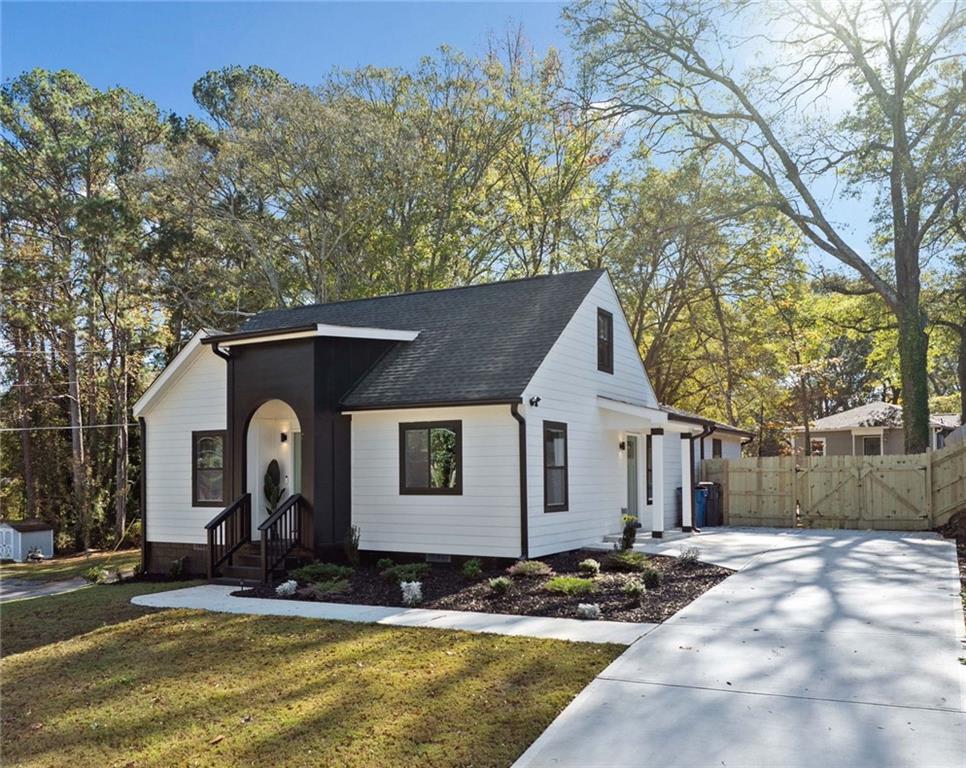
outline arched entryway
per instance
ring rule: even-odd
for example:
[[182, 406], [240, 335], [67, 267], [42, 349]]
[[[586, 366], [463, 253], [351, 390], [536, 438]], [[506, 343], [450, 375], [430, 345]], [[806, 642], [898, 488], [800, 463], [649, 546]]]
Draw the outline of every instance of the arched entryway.
[[274, 399], [263, 403], [250, 418], [246, 436], [246, 490], [252, 495], [252, 539], [258, 539], [257, 526], [269, 516], [269, 502], [266, 498], [264, 478], [271, 461], [276, 460], [279, 465], [283, 500], [292, 494], [301, 492], [302, 458], [302, 436], [300, 423], [293, 409], [282, 400]]

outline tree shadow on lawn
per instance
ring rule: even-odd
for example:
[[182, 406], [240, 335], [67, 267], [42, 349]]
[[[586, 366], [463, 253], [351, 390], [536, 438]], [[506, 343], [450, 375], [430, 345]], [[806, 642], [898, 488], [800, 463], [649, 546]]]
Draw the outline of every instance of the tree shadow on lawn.
[[623, 649], [617, 647], [480, 635], [428, 629], [395, 628], [288, 618], [233, 616], [169, 610], [5, 660], [3, 680], [6, 733], [23, 734], [4, 747], [5, 759], [26, 765], [69, 764], [80, 767], [133, 761], [138, 765], [171, 765], [199, 759], [207, 765], [263, 764], [390, 765], [508, 765], [543, 730], [560, 709]]

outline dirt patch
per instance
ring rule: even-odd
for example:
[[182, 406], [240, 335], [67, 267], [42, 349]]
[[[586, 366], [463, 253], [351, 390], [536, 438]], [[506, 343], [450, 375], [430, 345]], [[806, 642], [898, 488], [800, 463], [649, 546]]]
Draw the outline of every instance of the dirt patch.
[[[519, 615], [576, 618], [578, 605], [583, 603], [599, 604], [603, 620], [661, 623], [734, 572], [724, 568], [704, 563], [686, 564], [673, 557], [650, 556], [647, 563], [660, 574], [660, 585], [648, 589], [640, 599], [630, 597], [622, 591], [627, 581], [640, 581], [640, 574], [604, 572], [594, 578], [594, 591], [590, 594], [575, 596], [552, 593], [544, 588], [549, 576], [514, 578], [506, 593], [500, 595], [489, 586], [489, 579], [507, 575], [505, 563], [483, 561], [484, 569], [480, 579], [467, 579], [457, 565], [435, 565], [422, 582], [423, 600], [419, 607]], [[350, 577], [348, 590], [340, 594], [328, 594], [323, 599], [328, 602], [391, 606], [403, 606], [400, 586], [382, 577], [374, 566], [360, 566]], [[577, 565], [588, 557], [602, 562], [607, 552], [578, 550], [539, 559], [551, 567], [556, 576], [582, 577]], [[300, 599], [296, 598], [277, 598], [272, 588], [257, 587], [233, 593], [239, 596], [279, 599]]]

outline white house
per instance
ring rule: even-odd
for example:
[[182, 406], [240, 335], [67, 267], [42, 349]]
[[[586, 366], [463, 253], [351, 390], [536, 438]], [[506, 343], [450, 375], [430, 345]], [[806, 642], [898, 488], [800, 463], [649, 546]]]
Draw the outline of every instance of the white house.
[[52, 526], [37, 519], [25, 519], [23, 520], [0, 520], [0, 560], [13, 560], [17, 562], [23, 562], [32, 550], [39, 550], [44, 558], [51, 558], [54, 553]]
[[[672, 528], [691, 529], [694, 466], [712, 422], [659, 406], [609, 277], [603, 269], [497, 283], [268, 311], [249, 319], [237, 333], [198, 332], [142, 396], [133, 409], [142, 426], [145, 563], [149, 570], [165, 570], [172, 559], [186, 557], [190, 571], [250, 577], [256, 567], [266, 579], [299, 549], [322, 557], [340, 547], [351, 524], [359, 529], [361, 550], [431, 556], [533, 557], [580, 547], [620, 530], [622, 513], [635, 514], [655, 537]], [[271, 460], [279, 462], [284, 501], [273, 511], [264, 496], [263, 477]]]

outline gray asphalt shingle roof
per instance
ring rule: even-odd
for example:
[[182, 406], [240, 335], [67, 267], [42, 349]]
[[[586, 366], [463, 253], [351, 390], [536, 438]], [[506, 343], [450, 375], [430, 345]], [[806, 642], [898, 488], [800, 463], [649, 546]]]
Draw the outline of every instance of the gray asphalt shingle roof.
[[246, 332], [295, 328], [318, 323], [337, 325], [420, 331], [414, 342], [398, 342], [342, 400], [346, 408], [514, 399], [520, 397], [542, 360], [604, 270], [591, 270], [479, 285], [267, 311], [250, 318], [240, 330]]
[[[859, 406], [855, 408], [815, 420], [811, 430], [816, 431], [871, 427], [900, 428], [903, 426], [902, 409], [899, 405], [878, 401]], [[939, 428], [956, 426], [944, 415], [933, 415], [930, 419], [930, 426]], [[953, 415], [957, 422], [959, 418]]]

